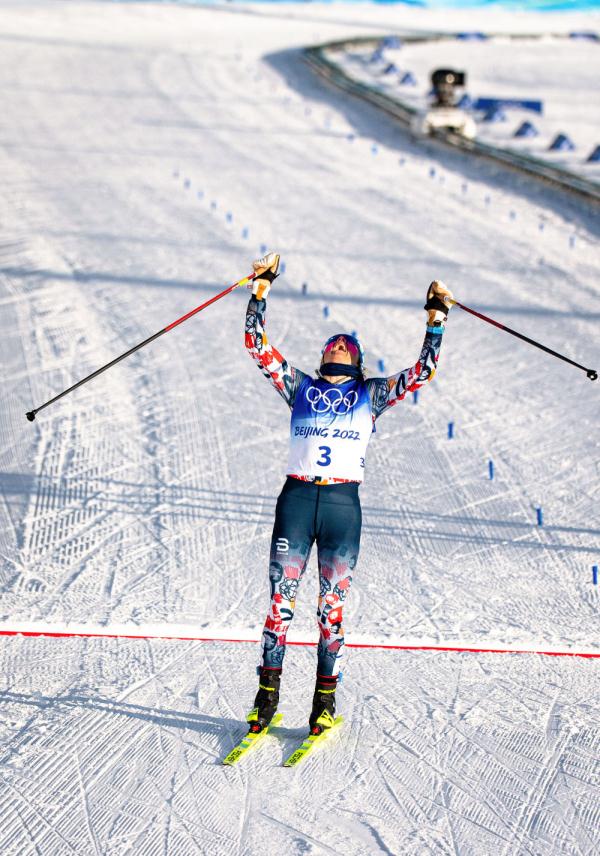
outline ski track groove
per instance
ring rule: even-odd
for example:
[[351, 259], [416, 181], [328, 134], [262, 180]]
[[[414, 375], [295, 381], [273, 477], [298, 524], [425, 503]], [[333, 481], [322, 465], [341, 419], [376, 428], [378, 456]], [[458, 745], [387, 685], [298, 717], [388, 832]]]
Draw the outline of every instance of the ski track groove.
[[81, 764], [78, 752], [75, 750], [73, 754], [75, 761], [82, 805], [85, 824], [90, 841], [96, 854], [101, 854], [101, 849], [92, 825], [88, 797], [81, 769]]
[[[125, 90], [137, 87], [149, 105], [134, 104], [141, 117], [200, 123], [208, 99], [215, 119], [202, 130], [205, 163], [220, 149], [241, 171], [235, 195], [220, 187], [220, 175], [205, 175], [186, 130], [177, 131], [177, 157], [175, 147], [160, 162], [165, 179], [149, 177], [152, 160], [138, 158], [148, 127], [123, 129], [122, 114], [102, 94], [107, 81], [113, 86], [111, 53], [98, 49], [99, 99], [102, 109], [91, 123], [81, 126], [76, 153], [69, 137], [83, 101], [57, 96], [62, 107], [61, 122], [51, 122], [42, 109], [42, 94], [27, 91], [29, 54], [24, 47], [17, 67], [30, 117], [15, 108], [15, 127], [28, 145], [41, 139], [80, 173], [86, 193], [51, 200], [52, 183], [60, 187], [61, 172], [43, 187], [49, 204], [44, 217], [20, 205], [29, 194], [34, 172], [18, 187], [13, 183], [14, 208], [24, 224], [22, 237], [14, 234], [0, 252], [3, 264], [17, 269], [16, 253], [31, 274], [25, 285], [17, 279], [4, 299], [15, 311], [23, 330], [36, 329], [35, 353], [25, 354], [32, 376], [31, 400], [38, 401], [64, 381], [83, 374], [126, 338], [128, 342], [147, 336], [154, 320], [175, 309], [184, 311], [195, 295], [189, 290], [144, 290], [119, 279], [130, 263], [140, 278], [161, 275], [188, 280], [216, 257], [251, 254], [260, 240], [283, 244], [292, 257], [290, 280], [295, 288], [305, 279], [339, 299], [352, 286], [352, 265], [366, 258], [359, 248], [397, 241], [398, 251], [370, 272], [386, 282], [385, 266], [397, 265], [402, 254], [428, 259], [432, 268], [444, 262], [466, 289], [466, 278], [476, 266], [496, 301], [521, 305], [522, 298], [514, 281], [520, 271], [529, 271], [531, 239], [518, 236], [511, 246], [508, 264], [507, 230], [457, 191], [439, 198], [436, 234], [413, 234], [409, 242], [393, 228], [399, 214], [399, 193], [393, 192], [380, 165], [397, 157], [382, 144], [378, 159], [365, 155], [360, 138], [347, 157], [335, 160], [333, 137], [321, 131], [320, 83], [314, 82], [284, 114], [273, 96], [283, 76], [259, 58], [246, 70], [244, 57], [233, 75], [225, 63], [195, 46], [171, 47], [153, 56], [154, 49], [133, 53], [121, 68]], [[251, 365], [236, 387], [237, 365], [221, 374], [222, 389], [213, 389], [196, 368], [209, 366], [214, 347], [220, 354], [235, 330], [241, 346], [242, 318], [229, 323], [227, 313], [218, 306], [210, 326], [201, 319], [194, 339], [182, 330], [163, 351], [150, 348], [141, 359], [124, 364], [113, 375], [112, 397], [125, 400], [112, 409], [92, 404], [107, 386], [80, 395], [35, 422], [38, 439], [33, 469], [40, 474], [20, 531], [13, 525], [11, 537], [18, 548], [6, 556], [12, 567], [19, 568], [5, 609], [34, 610], [47, 618], [64, 601], [65, 615], [148, 620], [184, 612], [194, 624], [255, 618], [259, 593], [265, 594], [269, 517], [265, 512], [278, 477], [276, 455], [268, 453], [261, 441], [239, 439], [259, 430], [258, 424], [281, 425], [286, 409]], [[490, 518], [528, 520], [541, 494], [557, 507], [558, 498], [549, 469], [542, 466], [555, 457], [561, 439], [549, 431], [538, 449], [526, 443], [522, 454], [508, 454], [497, 435], [502, 434], [503, 420], [489, 416], [480, 421], [468, 399], [458, 395], [451, 414], [435, 385], [423, 391], [423, 403], [401, 405], [380, 424], [386, 443], [371, 448], [366, 494], [376, 485], [396, 507], [386, 516], [376, 500], [366, 515], [362, 556], [349, 624], [380, 627], [384, 615], [394, 631], [428, 625], [436, 640], [461, 629], [459, 578], [451, 574], [451, 565], [464, 565], [466, 578], [485, 579], [487, 567], [495, 566], [500, 544], [508, 543], [506, 569], [512, 561], [524, 576], [533, 572], [543, 556], [547, 619], [527, 607], [510, 616], [520, 634], [537, 622], [537, 635], [552, 639], [558, 599], [564, 599], [568, 610], [578, 602], [566, 598], [565, 570], [574, 579], [587, 535], [536, 530], [515, 535], [495, 528], [493, 521], [459, 522], [465, 511], [490, 507]], [[402, 807], [390, 781], [398, 782], [419, 813], [414, 841], [421, 841], [422, 852], [459, 852], [477, 840], [463, 830], [469, 823], [502, 841], [502, 835], [485, 824], [487, 811], [517, 838], [505, 836], [507, 856], [513, 845], [531, 852], [558, 852], [543, 837], [528, 839], [545, 804], [560, 797], [556, 783], [582, 718], [582, 701], [550, 753], [553, 707], [549, 707], [543, 736], [518, 726], [546, 698], [541, 688], [535, 699], [527, 677], [514, 680], [507, 660], [500, 672], [515, 731], [509, 736], [467, 726], [479, 705], [459, 706], [463, 693], [460, 667], [450, 694], [431, 694], [417, 679], [420, 662], [435, 677], [434, 659], [397, 658], [394, 678], [420, 688], [410, 699], [422, 715], [430, 717], [428, 738], [423, 730], [399, 725], [405, 709], [390, 701], [371, 714], [382, 730], [382, 742], [375, 748], [379, 779], [370, 776], [360, 738], [366, 731], [357, 701], [363, 695], [359, 678], [364, 655], [352, 654], [357, 680], [347, 680], [345, 699], [362, 725], [342, 734], [339, 746], [326, 746], [310, 772], [301, 770], [288, 791], [310, 808], [301, 812], [307, 823], [316, 817], [311, 813], [311, 776], [338, 771], [352, 800], [365, 780], [389, 813]], [[240, 853], [258, 830], [258, 813], [286, 836], [296, 836], [321, 851], [330, 846], [259, 810], [260, 803], [249, 791], [252, 765], [226, 791], [213, 788], [214, 779], [206, 778], [210, 799], [201, 791], [206, 774], [204, 759], [195, 768], [187, 762], [185, 743], [161, 724], [131, 730], [140, 746], [146, 738], [141, 768], [150, 771], [153, 744], [161, 752], [170, 787], [168, 799], [157, 781], [143, 833], [133, 821], [135, 811], [127, 822], [133, 854], [140, 841], [151, 853], [193, 847], [202, 852], [182, 813], [175, 810], [176, 796], [191, 788], [197, 812], [200, 803], [212, 812], [220, 795], [244, 800], [243, 824], [236, 843]], [[151, 672], [117, 693], [117, 701], [152, 688], [157, 704], [168, 695], [167, 674], [184, 673], [193, 659], [199, 664], [198, 675], [210, 675], [217, 693], [214, 709], [224, 708], [236, 720], [241, 704], [241, 662], [230, 661], [217, 645], [209, 652], [186, 644], [180, 654], [165, 659], [162, 648], [146, 647]], [[61, 237], [65, 251], [58, 256], [49, 245], [31, 244], [29, 233], [40, 229], [36, 218], [55, 222], [57, 232], [75, 219], [91, 231], [131, 232], [131, 222], [155, 236], [176, 226], [184, 241], [195, 240], [200, 228], [208, 250], [176, 260], [148, 246], [136, 253], [125, 243], [122, 257], [104, 262], [105, 246]], [[106, 761], [91, 777], [83, 774], [86, 761], [75, 749], [80, 787], [100, 787], [103, 778], [130, 756], [122, 716], [108, 729], [102, 722], [105, 716], [72, 711], [62, 721], [85, 744], [105, 745]], [[316, 321], [322, 299], [309, 297], [307, 312], [298, 311], [298, 302], [282, 294], [268, 329], [291, 361], [320, 338], [326, 325]], [[303, 163], [306, 181], [304, 192], [315, 200], [309, 219], [304, 208], [297, 214], [276, 204], [283, 191], [262, 185], [262, 212], [255, 207], [256, 178], [271, 170], [279, 155], [284, 168]], [[443, 261], [438, 246], [446, 224], [458, 216], [467, 234], [482, 235], [497, 245], [501, 277], [486, 252], [467, 262], [460, 246], [453, 249]], [[360, 176], [356, 195], [345, 195], [346, 243], [333, 243], [324, 249], [320, 234], [328, 236], [328, 221], [338, 213], [333, 198], [319, 206], [324, 193], [340, 191], [340, 204], [349, 173]], [[389, 331], [382, 330], [378, 347], [387, 361], [400, 339], [408, 361], [421, 342], [395, 308], [389, 314]], [[115, 219], [101, 224], [91, 194], [99, 156], [115, 169], [111, 201]], [[210, 215], [181, 189], [169, 191], [165, 172], [178, 160], [182, 174], [202, 181], [207, 197], [219, 198], [218, 212]], [[586, 835], [591, 854], [598, 810], [575, 807], [574, 794], [568, 796], [577, 828], [560, 830], [560, 846], [583, 850], [576, 836]], [[439, 381], [452, 395], [453, 372], [465, 348], [459, 336], [460, 321], [442, 354]], [[421, 764], [429, 766], [441, 802], [429, 797], [429, 810], [420, 807], [411, 792], [411, 777]], [[35, 794], [52, 793], [60, 763], [48, 755], [28, 762], [40, 776]], [[37, 724], [61, 711], [40, 707], [19, 733], [12, 734], [13, 745], [35, 750]], [[263, 129], [288, 117], [281, 141], [265, 133], [262, 145], [247, 144], [256, 129], [257, 103], [264, 109]], [[360, 824], [384, 853], [382, 830], [367, 822], [350, 825], [356, 854], [366, 853]], [[494, 628], [503, 604], [488, 604], [486, 587], [479, 588], [478, 603], [483, 630]], [[570, 277], [557, 248], [553, 250], [546, 240], [540, 251], [549, 256], [545, 270], [554, 281]], [[495, 794], [515, 781], [528, 792], [517, 815]], [[491, 456], [499, 464], [497, 480], [491, 484], [473, 471], [470, 462]], [[81, 59], [74, 43], [56, 74], [78, 81]], [[578, 505], [570, 508], [578, 519], [586, 519], [598, 491], [581, 489]], [[355, 324], [356, 311], [335, 300], [330, 323]], [[414, 509], [447, 512], [457, 519], [427, 527]], [[233, 842], [222, 830], [223, 818], [213, 828], [203, 827], [210, 845]], [[85, 278], [86, 270], [110, 273], [111, 262], [119, 265], [114, 285]], [[414, 182], [430, 156], [413, 152], [408, 174]], [[383, 586], [370, 586], [370, 576], [389, 564], [400, 580], [385, 577]], [[458, 434], [451, 447], [444, 436], [444, 418], [456, 418]], [[224, 498], [228, 485], [250, 480], [246, 494]], [[367, 306], [360, 320], [366, 336], [374, 333], [372, 310]], [[245, 246], [233, 236], [245, 220], [253, 236]], [[217, 671], [231, 671], [231, 689], [221, 693]], [[252, 396], [260, 395], [260, 413], [252, 413], [251, 401], [244, 397], [247, 379]], [[521, 772], [517, 758], [538, 764], [535, 777]], [[537, 409], [547, 386], [542, 376], [530, 406]], [[205, 749], [198, 734], [190, 749], [216, 757], [211, 744]], [[235, 227], [220, 225], [224, 209], [235, 210]], [[339, 279], [331, 284], [331, 258], [339, 252]], [[254, 73], [250, 98], [244, 103], [239, 90]], [[487, 337], [472, 327], [472, 347], [481, 348]], [[593, 608], [577, 635], [583, 640], [592, 627]], [[401, 200], [408, 219], [420, 209], [412, 200]], [[404, 484], [415, 481], [422, 493], [413, 501]], [[136, 645], [121, 648], [137, 670]], [[302, 685], [310, 671], [303, 652], [294, 661], [302, 664]], [[473, 383], [483, 408], [489, 410], [482, 384]], [[102, 150], [102, 139], [119, 140], [121, 148]], [[430, 565], [432, 554], [447, 566], [441, 581], [441, 570]], [[575, 471], [569, 484], [571, 497], [582, 480]], [[174, 386], [191, 390], [183, 406]], [[159, 123], [153, 132], [158, 153], [163, 133]], [[239, 459], [252, 447], [253, 469]], [[210, 396], [211, 407], [196, 405], [194, 397]], [[114, 477], [134, 484], [133, 490], [122, 491]], [[85, 788], [81, 791], [87, 823], [91, 822]], [[459, 536], [465, 525], [479, 534], [466, 539]], [[287, 68], [293, 79], [299, 61], [289, 58]], [[408, 293], [401, 277], [392, 295]], [[562, 688], [553, 693], [552, 706], [565, 698]], [[183, 754], [186, 776], [175, 782]], [[518, 437], [526, 440], [527, 425], [518, 423]], [[424, 205], [434, 192], [422, 183]], [[254, 691], [253, 679], [245, 683], [244, 698]], [[516, 579], [509, 573], [501, 580], [509, 589]], [[396, 440], [403, 437], [405, 454], [397, 454]], [[162, 849], [152, 833], [163, 827]], [[415, 261], [415, 282], [426, 266]], [[229, 260], [215, 278], [229, 276]], [[165, 664], [154, 662], [154, 650], [160, 650]], [[34, 845], [32, 831], [22, 821], [23, 831]], [[249, 674], [252, 655], [241, 654]], [[509, 189], [502, 204], [507, 208], [513, 203]], [[537, 668], [535, 676], [540, 682], [549, 674]], [[179, 827], [189, 836], [185, 845], [178, 836]], [[565, 409], [576, 400], [567, 390]], [[448, 707], [446, 721], [433, 719]], [[455, 354], [443, 366], [454, 340]], [[10, 675], [24, 667], [12, 661]], [[116, 483], [109, 489], [99, 472]], [[251, 764], [265, 771], [258, 755]], [[575, 287], [568, 307], [576, 309]], [[124, 744], [115, 754], [110, 741]], [[437, 473], [428, 484], [422, 473]], [[380, 820], [365, 807], [364, 817]], [[569, 328], [584, 331], [583, 320]], [[508, 403], [499, 389], [499, 407]], [[484, 356], [483, 371], [489, 372], [489, 358]], [[386, 742], [409, 754], [386, 749]], [[344, 119], [331, 107], [335, 123]], [[35, 659], [27, 659], [28, 672], [35, 667]], [[529, 486], [523, 456], [528, 456]], [[120, 806], [125, 818], [127, 795]], [[466, 815], [469, 801], [476, 811]]]

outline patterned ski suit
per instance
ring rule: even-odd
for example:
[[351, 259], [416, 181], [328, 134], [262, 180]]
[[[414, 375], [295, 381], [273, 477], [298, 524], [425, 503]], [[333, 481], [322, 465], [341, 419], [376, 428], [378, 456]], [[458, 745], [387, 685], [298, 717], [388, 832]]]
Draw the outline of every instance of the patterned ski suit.
[[268, 340], [265, 328], [266, 301], [253, 297], [249, 301], [246, 315], [245, 344], [252, 358], [292, 410], [290, 449], [286, 482], [278, 499], [271, 545], [269, 576], [271, 588], [271, 603], [263, 631], [261, 666], [280, 670], [284, 657], [287, 631], [293, 618], [297, 591], [305, 570], [313, 542], [317, 543], [320, 586], [317, 614], [320, 636], [318, 650], [317, 675], [338, 675], [344, 640], [342, 613], [358, 558], [362, 518], [358, 490], [364, 471], [366, 447], [379, 415], [434, 378], [444, 327], [427, 327], [421, 353], [415, 365], [388, 377], [352, 380], [341, 384], [332, 384], [320, 378], [313, 378], [287, 362], [281, 354]]

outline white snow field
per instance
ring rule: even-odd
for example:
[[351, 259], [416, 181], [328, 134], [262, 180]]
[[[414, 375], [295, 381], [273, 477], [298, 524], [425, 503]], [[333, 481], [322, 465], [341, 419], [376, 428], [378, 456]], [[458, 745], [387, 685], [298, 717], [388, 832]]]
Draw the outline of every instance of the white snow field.
[[[517, 174], [433, 145], [419, 146], [382, 113], [325, 85], [301, 60], [299, 47], [353, 34], [456, 27], [531, 32], [600, 29], [599, 15], [452, 14], [399, 7], [343, 6], [191, 6], [0, 0], [0, 345], [2, 365], [0, 479], [0, 630], [83, 623], [107, 632], [117, 625], [189, 628], [189, 636], [258, 638], [268, 603], [268, 551], [275, 500], [284, 478], [289, 412], [244, 351], [245, 290], [231, 295], [27, 422], [26, 412], [249, 272], [262, 245], [279, 251], [287, 266], [269, 298], [269, 335], [292, 363], [311, 371], [324, 338], [341, 327], [358, 330], [374, 374], [381, 359], [389, 373], [415, 362], [423, 338], [425, 289], [434, 277], [444, 278], [459, 299], [591, 368], [600, 368], [600, 263], [597, 209]], [[589, 657], [348, 648], [338, 702], [345, 728], [295, 771], [280, 765], [305, 732], [314, 678], [315, 648], [289, 647], [282, 681], [284, 725], [234, 769], [219, 763], [240, 737], [256, 687], [257, 646], [249, 643], [5, 636], [0, 641], [0, 855], [244, 854], [459, 854], [463, 856], [590, 856], [600, 850], [600, 660]], [[433, 384], [380, 419], [367, 462], [362, 550], [346, 612], [346, 637], [426, 644], [600, 653], [594, 565], [600, 564], [599, 386], [577, 370], [454, 308]], [[295, 633], [315, 635], [316, 570], [314, 556], [299, 594]]]

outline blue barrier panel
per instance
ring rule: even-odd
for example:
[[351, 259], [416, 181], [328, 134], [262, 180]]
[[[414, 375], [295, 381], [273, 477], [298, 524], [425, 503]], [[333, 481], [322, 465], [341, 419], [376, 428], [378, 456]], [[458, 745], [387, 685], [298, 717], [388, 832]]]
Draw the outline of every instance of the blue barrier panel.
[[473, 99], [467, 94], [469, 93], [464, 93], [459, 100], [456, 105], [458, 108], [465, 109], [471, 109], [473, 106]]
[[382, 39], [381, 43], [381, 47], [385, 49], [385, 48], [394, 49], [398, 49], [402, 47], [402, 43], [401, 39], [397, 36], [387, 36]]
[[498, 106], [493, 106], [486, 111], [484, 115], [482, 120], [485, 122], [503, 122], [507, 121], [507, 116], [502, 107]]
[[592, 163], [600, 162], [600, 145], [597, 145], [587, 159], [587, 162]]
[[539, 133], [535, 126], [529, 121], [524, 121], [514, 133], [512, 137], [519, 138], [530, 138], [537, 137]]
[[391, 62], [386, 67], [383, 71], [382, 74], [387, 75], [392, 73], [396, 73], [398, 72], [398, 68], [395, 64]]
[[400, 85], [406, 85], [415, 86], [417, 83], [416, 79], [412, 72], [408, 71], [404, 73], [404, 74], [399, 81]]
[[537, 113], [541, 115], [543, 111], [543, 102], [539, 100], [504, 98], [493, 98], [486, 97], [475, 100], [474, 109], [479, 110], [487, 110], [494, 106], [499, 107], [514, 107], [529, 110]]
[[566, 134], [560, 133], [554, 138], [549, 147], [549, 151], [572, 151], [576, 148], [574, 144], [570, 138]]
[[600, 37], [597, 33], [590, 31], [581, 31], [579, 32], [573, 32], [569, 33], [569, 38], [574, 39], [582, 39], [596, 41], [600, 41]]
[[455, 37], [460, 40], [487, 40], [488, 36], [484, 33], [475, 31], [476, 32], [465, 32], [457, 33]]

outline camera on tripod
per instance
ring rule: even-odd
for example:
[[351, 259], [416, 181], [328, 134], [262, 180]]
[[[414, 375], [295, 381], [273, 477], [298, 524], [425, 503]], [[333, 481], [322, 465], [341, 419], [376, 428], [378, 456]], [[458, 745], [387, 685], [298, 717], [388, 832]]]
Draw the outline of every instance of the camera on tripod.
[[454, 107], [455, 90], [465, 86], [466, 82], [466, 75], [464, 72], [451, 69], [437, 69], [431, 73], [431, 81], [435, 98], [433, 106], [446, 107]]

